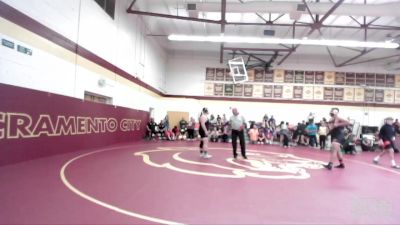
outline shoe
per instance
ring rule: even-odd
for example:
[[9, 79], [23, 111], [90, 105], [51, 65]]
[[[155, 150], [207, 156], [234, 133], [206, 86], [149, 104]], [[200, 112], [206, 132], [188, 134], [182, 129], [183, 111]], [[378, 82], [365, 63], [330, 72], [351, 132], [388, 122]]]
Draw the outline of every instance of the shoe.
[[400, 169], [400, 166], [398, 165], [392, 165], [391, 167], [395, 169]]
[[378, 160], [374, 159], [373, 158], [373, 163], [377, 165], [379, 162]]
[[248, 159], [247, 156], [243, 156], [243, 159]]
[[204, 152], [202, 150], [200, 153], [200, 157], [203, 158], [204, 158]]
[[237, 155], [234, 155], [234, 159], [237, 159]]
[[332, 168], [332, 164], [330, 163], [326, 165], [323, 165], [323, 167], [329, 170], [333, 169]]
[[334, 167], [337, 168], [344, 169], [345, 167], [346, 166], [342, 163]]
[[212, 158], [212, 155], [210, 155], [206, 152], [203, 154], [203, 158], [206, 159]]

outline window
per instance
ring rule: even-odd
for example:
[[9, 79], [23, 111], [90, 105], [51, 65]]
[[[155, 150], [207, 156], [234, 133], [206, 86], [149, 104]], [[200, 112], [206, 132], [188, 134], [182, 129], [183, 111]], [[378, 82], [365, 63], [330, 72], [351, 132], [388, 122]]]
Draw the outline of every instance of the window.
[[105, 96], [93, 93], [86, 91], [85, 90], [85, 95], [84, 97], [85, 101], [89, 101], [98, 103], [107, 104], [112, 104], [112, 98], [110, 97]]
[[115, 0], [95, 0], [100, 7], [113, 19], [114, 19], [115, 9]]

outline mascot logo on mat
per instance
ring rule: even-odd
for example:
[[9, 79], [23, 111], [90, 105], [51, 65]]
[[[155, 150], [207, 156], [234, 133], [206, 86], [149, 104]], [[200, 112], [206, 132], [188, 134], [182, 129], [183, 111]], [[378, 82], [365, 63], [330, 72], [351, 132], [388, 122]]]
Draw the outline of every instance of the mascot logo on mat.
[[307, 170], [321, 169], [323, 162], [298, 157], [292, 154], [268, 152], [264, 151], [248, 150], [248, 160], [236, 160], [232, 158], [226, 158], [223, 156], [231, 155], [231, 150], [223, 148], [210, 148], [210, 150], [215, 156], [210, 160], [201, 159], [198, 154], [198, 150], [194, 148], [176, 147], [160, 147], [156, 149], [138, 152], [133, 155], [143, 158], [144, 163], [152, 167], [163, 168], [182, 173], [194, 175], [215, 177], [224, 178], [240, 178], [251, 177], [269, 179], [306, 179], [311, 177]]

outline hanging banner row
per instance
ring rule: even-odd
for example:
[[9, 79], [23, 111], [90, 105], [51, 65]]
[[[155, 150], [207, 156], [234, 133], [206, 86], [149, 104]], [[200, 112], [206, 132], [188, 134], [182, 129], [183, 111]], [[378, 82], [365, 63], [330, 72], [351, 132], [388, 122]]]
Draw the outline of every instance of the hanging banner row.
[[346, 88], [306, 86], [278, 85], [248, 84], [228, 84], [209, 82], [205, 82], [205, 95], [210, 96], [245, 97], [254, 98], [285, 99], [310, 100], [360, 102], [368, 102], [385, 103], [400, 104], [400, 90], [369, 89], [361, 88]]
[[[365, 85], [371, 87], [393, 87], [400, 88], [400, 75], [390, 74], [361, 73], [347, 72], [334, 72], [312, 71], [289, 70], [277, 69], [273, 70], [253, 69], [248, 71], [248, 82], [275, 83], [289, 83], [310, 84], [333, 85], [344, 85], [351, 86], [358, 85], [356, 86]], [[229, 69], [221, 68], [206, 68], [206, 81], [232, 81], [232, 78], [229, 73]]]

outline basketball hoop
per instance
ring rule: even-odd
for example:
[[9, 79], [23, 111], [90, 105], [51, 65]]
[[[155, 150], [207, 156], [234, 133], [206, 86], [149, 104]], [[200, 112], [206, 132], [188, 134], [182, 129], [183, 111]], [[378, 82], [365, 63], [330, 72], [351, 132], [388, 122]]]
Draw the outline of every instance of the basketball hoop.
[[235, 58], [231, 60], [228, 61], [228, 62], [230, 69], [230, 75], [232, 76], [234, 84], [239, 83], [243, 83], [247, 81], [248, 81], [248, 77], [244, 62], [242, 57], [238, 58]]

